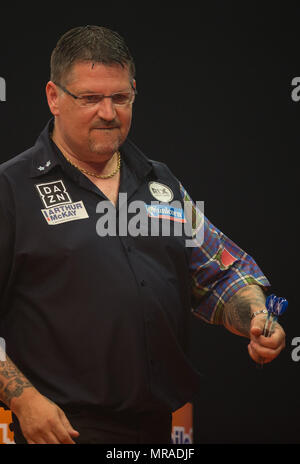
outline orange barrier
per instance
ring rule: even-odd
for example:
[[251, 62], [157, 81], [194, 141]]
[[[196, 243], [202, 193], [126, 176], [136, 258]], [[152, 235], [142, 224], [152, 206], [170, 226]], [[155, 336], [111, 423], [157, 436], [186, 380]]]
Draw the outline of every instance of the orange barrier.
[[193, 444], [193, 405], [189, 403], [185, 405], [185, 406], [173, 413], [172, 434], [172, 444]]
[[[173, 414], [172, 433], [172, 443], [176, 445], [177, 444], [188, 444], [193, 443], [193, 408], [192, 404], [187, 403], [184, 407], [177, 411]], [[14, 439], [13, 432], [10, 430], [9, 425], [11, 422], [11, 412], [0, 408], [0, 444], [14, 444]]]
[[9, 425], [10, 424], [12, 420], [10, 411], [5, 411], [4, 409], [0, 408], [0, 444], [14, 444], [14, 436], [12, 431], [10, 430]]

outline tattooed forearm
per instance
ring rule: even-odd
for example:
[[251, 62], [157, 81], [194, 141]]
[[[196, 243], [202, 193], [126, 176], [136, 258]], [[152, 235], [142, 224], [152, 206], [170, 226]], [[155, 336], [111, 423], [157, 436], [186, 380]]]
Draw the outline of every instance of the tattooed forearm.
[[253, 312], [265, 307], [266, 298], [262, 289], [256, 285], [249, 285], [236, 293], [224, 306], [223, 321], [224, 326], [230, 331], [234, 333], [245, 337], [249, 337], [251, 316]]
[[24, 390], [24, 389], [33, 387], [32, 385], [8, 357], [6, 362], [0, 362], [0, 400], [4, 403], [9, 407], [13, 398], [17, 398], [21, 396]]

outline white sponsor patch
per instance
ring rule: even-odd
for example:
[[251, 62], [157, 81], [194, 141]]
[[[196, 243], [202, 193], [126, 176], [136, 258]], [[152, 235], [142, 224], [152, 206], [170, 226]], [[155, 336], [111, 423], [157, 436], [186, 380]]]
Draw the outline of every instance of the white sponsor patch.
[[49, 209], [45, 209], [41, 210], [45, 218], [46, 222], [50, 225], [56, 225], [72, 221], [78, 220], [85, 219], [89, 218], [85, 207], [82, 201], [78, 202], [54, 207]]
[[167, 186], [163, 184], [155, 182], [150, 182], [149, 184], [149, 188], [151, 193], [154, 198], [160, 201], [168, 203], [172, 201], [174, 197], [174, 195], [171, 189]]

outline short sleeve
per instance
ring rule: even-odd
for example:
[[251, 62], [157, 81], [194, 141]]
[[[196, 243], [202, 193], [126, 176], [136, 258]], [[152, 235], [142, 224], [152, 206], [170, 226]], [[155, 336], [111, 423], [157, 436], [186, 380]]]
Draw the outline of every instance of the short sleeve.
[[[193, 247], [191, 255], [189, 270], [190, 270], [192, 295], [192, 310], [194, 314], [209, 323], [214, 324], [222, 324], [222, 316], [224, 304], [239, 290], [245, 286], [254, 284], [260, 286], [265, 290], [270, 287], [270, 283], [252, 257], [250, 256], [212, 224], [205, 216], [204, 221], [203, 242], [198, 246]], [[182, 196], [185, 201], [192, 201], [185, 189], [180, 185]]]

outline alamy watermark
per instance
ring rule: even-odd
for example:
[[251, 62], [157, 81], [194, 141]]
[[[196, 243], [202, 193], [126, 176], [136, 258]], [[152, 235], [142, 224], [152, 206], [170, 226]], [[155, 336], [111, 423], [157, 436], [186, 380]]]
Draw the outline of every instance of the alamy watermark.
[[4, 339], [0, 337], [0, 362], [6, 362], [6, 343]]
[[291, 83], [292, 87], [294, 87], [291, 93], [291, 97], [294, 102], [296, 102], [300, 101], [300, 77], [294, 77]]
[[299, 362], [300, 360], [300, 337], [294, 337], [291, 343], [291, 345], [295, 347], [292, 351], [291, 354], [292, 360], [295, 362]]
[[4, 78], [0, 77], [0, 102], [5, 102], [6, 100], [6, 82]]
[[202, 245], [204, 240], [204, 201], [199, 201], [195, 204], [190, 201], [175, 201], [165, 204], [158, 201], [153, 201], [147, 204], [143, 201], [137, 201], [127, 202], [127, 193], [119, 193], [119, 213], [110, 201], [102, 201], [97, 206], [96, 212], [101, 215], [96, 224], [96, 229], [98, 236], [103, 237], [129, 236], [134, 237], [142, 236], [143, 237], [168, 237], [172, 236], [185, 238], [185, 247], [198, 247]]

